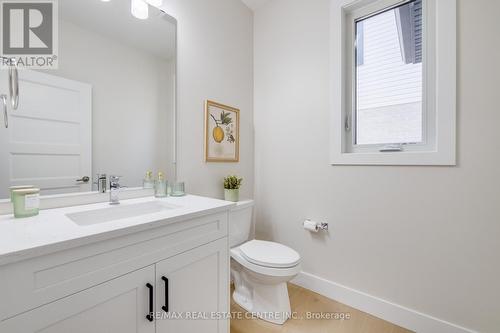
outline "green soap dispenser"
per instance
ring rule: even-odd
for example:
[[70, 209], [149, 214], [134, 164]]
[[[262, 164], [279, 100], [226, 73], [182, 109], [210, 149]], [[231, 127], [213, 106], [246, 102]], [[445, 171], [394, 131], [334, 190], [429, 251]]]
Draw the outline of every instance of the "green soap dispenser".
[[157, 180], [155, 182], [155, 197], [159, 198], [168, 196], [167, 195], [167, 187], [168, 185], [163, 173], [164, 172], [160, 172], [159, 171]]

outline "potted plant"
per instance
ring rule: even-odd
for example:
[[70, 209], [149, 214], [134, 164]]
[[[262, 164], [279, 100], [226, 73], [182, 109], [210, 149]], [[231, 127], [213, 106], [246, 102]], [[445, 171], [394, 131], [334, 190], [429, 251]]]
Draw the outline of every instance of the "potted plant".
[[224, 196], [226, 201], [231, 201], [235, 202], [239, 201], [239, 189], [242, 183], [243, 178], [237, 178], [239, 177], [233, 175], [224, 178]]

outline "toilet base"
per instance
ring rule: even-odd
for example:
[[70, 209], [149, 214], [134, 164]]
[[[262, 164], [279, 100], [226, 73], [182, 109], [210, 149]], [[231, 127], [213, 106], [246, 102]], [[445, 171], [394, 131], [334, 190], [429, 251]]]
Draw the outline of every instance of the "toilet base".
[[258, 273], [252, 272], [247, 270], [237, 263], [233, 262], [231, 272], [235, 287], [232, 297], [235, 302], [245, 310], [250, 313], [249, 316], [254, 317], [276, 324], [284, 324], [291, 316], [291, 310], [287, 286], [287, 282], [293, 277], [282, 278], [284, 277], [276, 277], [264, 276]]

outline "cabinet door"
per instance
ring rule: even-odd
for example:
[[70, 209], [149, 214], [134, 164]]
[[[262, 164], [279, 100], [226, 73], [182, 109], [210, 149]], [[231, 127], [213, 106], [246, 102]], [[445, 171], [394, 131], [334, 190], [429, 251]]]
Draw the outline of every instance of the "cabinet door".
[[228, 239], [224, 238], [160, 262], [156, 264], [156, 283], [157, 287], [156, 308], [161, 314], [156, 322], [157, 333], [191, 333], [195, 332], [212, 333], [227, 333], [229, 329], [229, 321], [227, 317], [229, 310], [229, 266]]
[[152, 265], [59, 300], [17, 316], [0, 323], [0, 332], [19, 333], [90, 333], [112, 333], [116, 332], [125, 333], [155, 333], [155, 323], [145, 319], [149, 312], [149, 301], [150, 293], [146, 283], [154, 284], [154, 265]]

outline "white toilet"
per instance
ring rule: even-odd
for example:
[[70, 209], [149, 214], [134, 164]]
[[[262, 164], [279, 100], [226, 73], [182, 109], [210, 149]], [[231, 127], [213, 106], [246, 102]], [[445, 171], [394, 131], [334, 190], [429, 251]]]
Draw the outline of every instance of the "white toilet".
[[252, 230], [252, 213], [254, 204], [252, 200], [238, 202], [231, 212], [229, 230], [231, 261], [231, 277], [235, 286], [233, 298], [236, 303], [256, 317], [277, 324], [282, 324], [290, 317], [291, 311], [287, 287], [286, 283], [298, 274], [300, 270], [300, 255], [294, 250], [279, 243], [256, 240], [249, 240]]

